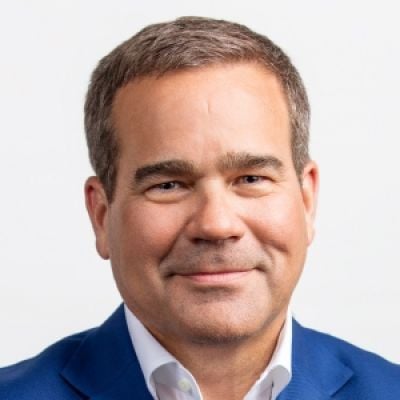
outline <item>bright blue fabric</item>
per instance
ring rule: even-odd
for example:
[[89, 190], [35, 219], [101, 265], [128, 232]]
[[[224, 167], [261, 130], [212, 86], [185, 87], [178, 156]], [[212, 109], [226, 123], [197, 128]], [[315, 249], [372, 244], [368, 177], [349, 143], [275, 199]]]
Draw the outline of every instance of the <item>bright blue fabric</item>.
[[[0, 369], [0, 400], [152, 400], [148, 391], [132, 345], [126, 324], [122, 305], [104, 324], [99, 327], [64, 339], [48, 348], [36, 357], [8, 367]], [[279, 400], [400, 400], [400, 366], [388, 362], [377, 355], [364, 351], [336, 338], [304, 328], [293, 320], [293, 352], [292, 379], [288, 386], [279, 396]]]

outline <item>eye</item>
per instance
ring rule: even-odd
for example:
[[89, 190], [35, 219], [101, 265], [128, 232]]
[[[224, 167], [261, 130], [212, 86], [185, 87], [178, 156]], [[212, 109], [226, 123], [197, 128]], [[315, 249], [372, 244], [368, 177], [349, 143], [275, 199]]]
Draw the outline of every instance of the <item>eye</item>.
[[179, 201], [183, 199], [189, 192], [189, 187], [186, 183], [179, 181], [167, 181], [154, 184], [147, 188], [144, 193], [147, 198], [152, 201], [160, 203], [171, 203]]
[[246, 197], [258, 197], [267, 195], [272, 193], [274, 189], [274, 180], [267, 175], [245, 175], [241, 176], [238, 176], [234, 183], [235, 191], [239, 194]]
[[267, 180], [267, 178], [263, 176], [251, 175], [245, 175], [247, 176], [243, 176], [238, 179], [239, 183], [249, 184], [253, 184], [265, 182], [263, 181]]
[[160, 183], [152, 186], [147, 190], [171, 191], [182, 187], [182, 185], [180, 182], [176, 181], [168, 181], [170, 182], [166, 182]]

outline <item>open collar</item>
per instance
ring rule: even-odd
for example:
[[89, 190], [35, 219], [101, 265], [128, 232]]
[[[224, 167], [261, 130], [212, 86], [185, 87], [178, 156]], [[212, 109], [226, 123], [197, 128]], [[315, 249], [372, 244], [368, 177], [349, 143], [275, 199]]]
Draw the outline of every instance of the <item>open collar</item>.
[[[196, 380], [190, 372], [152, 336], [139, 319], [125, 306], [125, 315], [130, 336], [142, 371], [149, 391], [156, 397], [156, 382], [158, 382], [178, 389], [177, 381], [179, 380], [179, 376], [189, 380], [196, 393], [196, 398], [201, 398], [200, 391]], [[280, 333], [278, 341], [270, 362], [259, 378], [254, 384], [246, 396], [246, 398], [259, 398], [261, 393], [271, 389], [272, 381], [274, 393], [280, 393], [291, 379], [292, 326], [292, 321], [291, 312], [288, 311], [283, 328]]]
[[[130, 338], [125, 318], [123, 305], [121, 305], [112, 316], [99, 327], [90, 331], [66, 365], [61, 374], [68, 382], [80, 392], [92, 400], [153, 400], [148, 390]], [[279, 396], [278, 400], [329, 400], [352, 377], [353, 371], [341, 362], [332, 352], [330, 348], [323, 343], [318, 334], [303, 327], [293, 319], [292, 379], [289, 384]]]

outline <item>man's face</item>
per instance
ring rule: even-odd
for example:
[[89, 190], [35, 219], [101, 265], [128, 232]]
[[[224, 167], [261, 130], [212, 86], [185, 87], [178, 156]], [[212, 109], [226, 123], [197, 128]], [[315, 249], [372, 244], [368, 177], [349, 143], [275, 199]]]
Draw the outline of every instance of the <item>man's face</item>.
[[98, 251], [105, 258], [110, 258], [117, 285], [126, 304], [160, 341], [212, 342], [229, 342], [262, 334], [279, 319], [283, 320], [290, 297], [302, 270], [308, 245], [313, 235], [312, 225], [316, 182], [316, 167], [312, 162], [305, 167], [302, 187], [294, 170], [291, 153], [289, 118], [285, 99], [277, 79], [262, 67], [253, 63], [209, 67], [168, 74], [160, 78], [149, 77], [134, 81], [118, 91], [114, 104], [113, 115], [120, 151], [115, 197], [111, 204], [107, 203], [99, 185], [89, 179], [86, 189], [88, 207], [96, 230]]

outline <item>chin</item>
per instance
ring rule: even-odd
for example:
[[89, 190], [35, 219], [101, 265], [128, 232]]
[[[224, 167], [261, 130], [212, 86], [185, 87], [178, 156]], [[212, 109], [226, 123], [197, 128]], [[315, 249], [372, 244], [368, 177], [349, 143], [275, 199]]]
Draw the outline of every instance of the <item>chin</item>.
[[193, 344], [209, 346], [218, 345], [216, 346], [226, 345], [226, 346], [238, 344], [248, 340], [253, 336], [251, 333], [244, 331], [235, 331], [231, 330], [219, 331], [209, 329], [201, 332], [197, 331], [192, 335], [190, 336], [190, 340]]
[[264, 332], [267, 331], [273, 318], [261, 313], [256, 313], [253, 316], [251, 312], [231, 312], [223, 312], [216, 315], [212, 312], [205, 313], [198, 316], [195, 321], [191, 320], [184, 321], [181, 333], [185, 333], [186, 339], [194, 343], [204, 345], [224, 345], [237, 344], [263, 335]]

